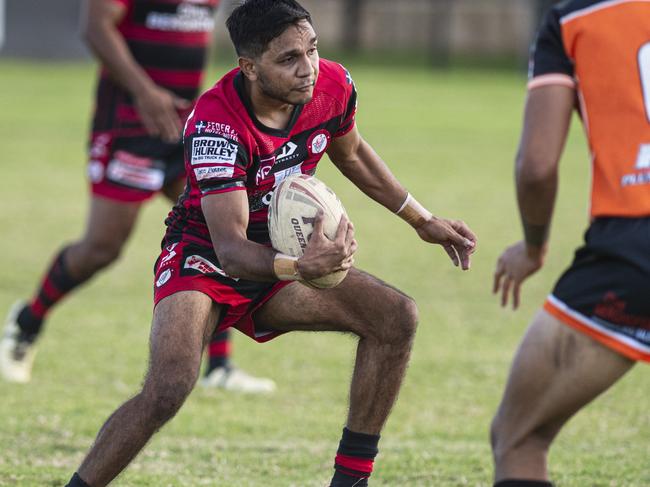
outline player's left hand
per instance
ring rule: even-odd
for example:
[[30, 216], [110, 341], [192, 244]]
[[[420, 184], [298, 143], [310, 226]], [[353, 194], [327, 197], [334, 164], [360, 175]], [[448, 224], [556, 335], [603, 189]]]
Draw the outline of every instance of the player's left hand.
[[450, 220], [433, 216], [425, 223], [417, 228], [416, 231], [420, 237], [427, 242], [442, 245], [455, 266], [460, 266], [464, 270], [468, 270], [471, 264], [470, 257], [476, 250], [477, 239], [475, 235], [463, 221], [457, 220]]
[[505, 249], [498, 259], [494, 275], [493, 292], [495, 294], [501, 293], [501, 304], [503, 307], [507, 306], [511, 290], [512, 292], [512, 303], [513, 309], [517, 309], [520, 302], [520, 291], [521, 285], [526, 278], [533, 274], [542, 267], [546, 250], [546, 246], [540, 247], [532, 247], [527, 245], [523, 240]]

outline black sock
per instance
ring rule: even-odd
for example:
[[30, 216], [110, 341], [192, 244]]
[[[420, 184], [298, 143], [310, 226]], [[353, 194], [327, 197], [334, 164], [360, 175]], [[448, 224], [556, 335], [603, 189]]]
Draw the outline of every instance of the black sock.
[[367, 485], [367, 479], [371, 474], [373, 467], [374, 459], [378, 452], [378, 443], [380, 436], [354, 432], [344, 427], [342, 436], [337, 453], [334, 466], [335, 472], [330, 487], [363, 487]]
[[231, 349], [230, 334], [229, 329], [215, 334], [214, 333], [208, 348], [208, 366], [205, 373], [208, 374], [213, 370], [217, 368], [224, 368], [228, 369], [230, 366], [230, 359]]
[[553, 487], [552, 483], [548, 481], [532, 480], [510, 479], [506, 479], [495, 483], [493, 487]]
[[90, 487], [90, 485], [88, 484], [75, 472], [68, 484], [64, 487]]
[[31, 301], [20, 313], [17, 318], [17, 322], [21, 329], [25, 334], [34, 338], [40, 332], [47, 313], [62, 299], [71, 291], [91, 277], [78, 280], [74, 279], [69, 273], [65, 263], [64, 258], [67, 247], [58, 253], [43, 277], [38, 289]]

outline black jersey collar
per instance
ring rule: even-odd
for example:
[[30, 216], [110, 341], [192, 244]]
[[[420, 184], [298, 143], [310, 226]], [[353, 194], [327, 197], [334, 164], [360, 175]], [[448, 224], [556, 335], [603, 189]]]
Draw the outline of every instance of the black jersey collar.
[[267, 134], [278, 137], [287, 138], [297, 121], [303, 109], [304, 105], [296, 105], [293, 110], [291, 117], [287, 125], [284, 129], [278, 129], [269, 127], [259, 121], [254, 112], [251, 101], [245, 88], [242, 74], [240, 70], [235, 76], [233, 81], [235, 89], [255, 126], [261, 131]]

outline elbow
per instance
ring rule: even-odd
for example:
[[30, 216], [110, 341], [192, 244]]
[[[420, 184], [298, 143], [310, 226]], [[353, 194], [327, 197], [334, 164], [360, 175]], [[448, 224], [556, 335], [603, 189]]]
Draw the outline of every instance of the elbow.
[[529, 154], [523, 154], [519, 153], [516, 162], [516, 179], [518, 183], [527, 186], [536, 186], [551, 183], [557, 180], [558, 166], [557, 161], [546, 157]]
[[242, 270], [240, 265], [236, 258], [236, 252], [232, 252], [227, 250], [220, 250], [217, 254], [218, 259], [220, 268], [229, 276], [234, 277], [240, 277]]

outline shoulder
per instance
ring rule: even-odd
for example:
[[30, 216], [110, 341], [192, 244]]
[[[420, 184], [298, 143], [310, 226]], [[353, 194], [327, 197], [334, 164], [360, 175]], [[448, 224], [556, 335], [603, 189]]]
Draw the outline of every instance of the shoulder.
[[247, 128], [242, 116], [245, 111], [237, 95], [233, 85], [234, 78], [239, 70], [235, 69], [224, 76], [218, 82], [199, 97], [193, 111], [188, 119], [185, 131], [185, 136], [194, 135], [215, 135], [227, 137], [238, 142], [246, 138]]
[[319, 83], [322, 89], [336, 93], [337, 91], [343, 93], [350, 91], [353, 86], [353, 80], [348, 70], [342, 65], [333, 61], [321, 58], [319, 65]]

